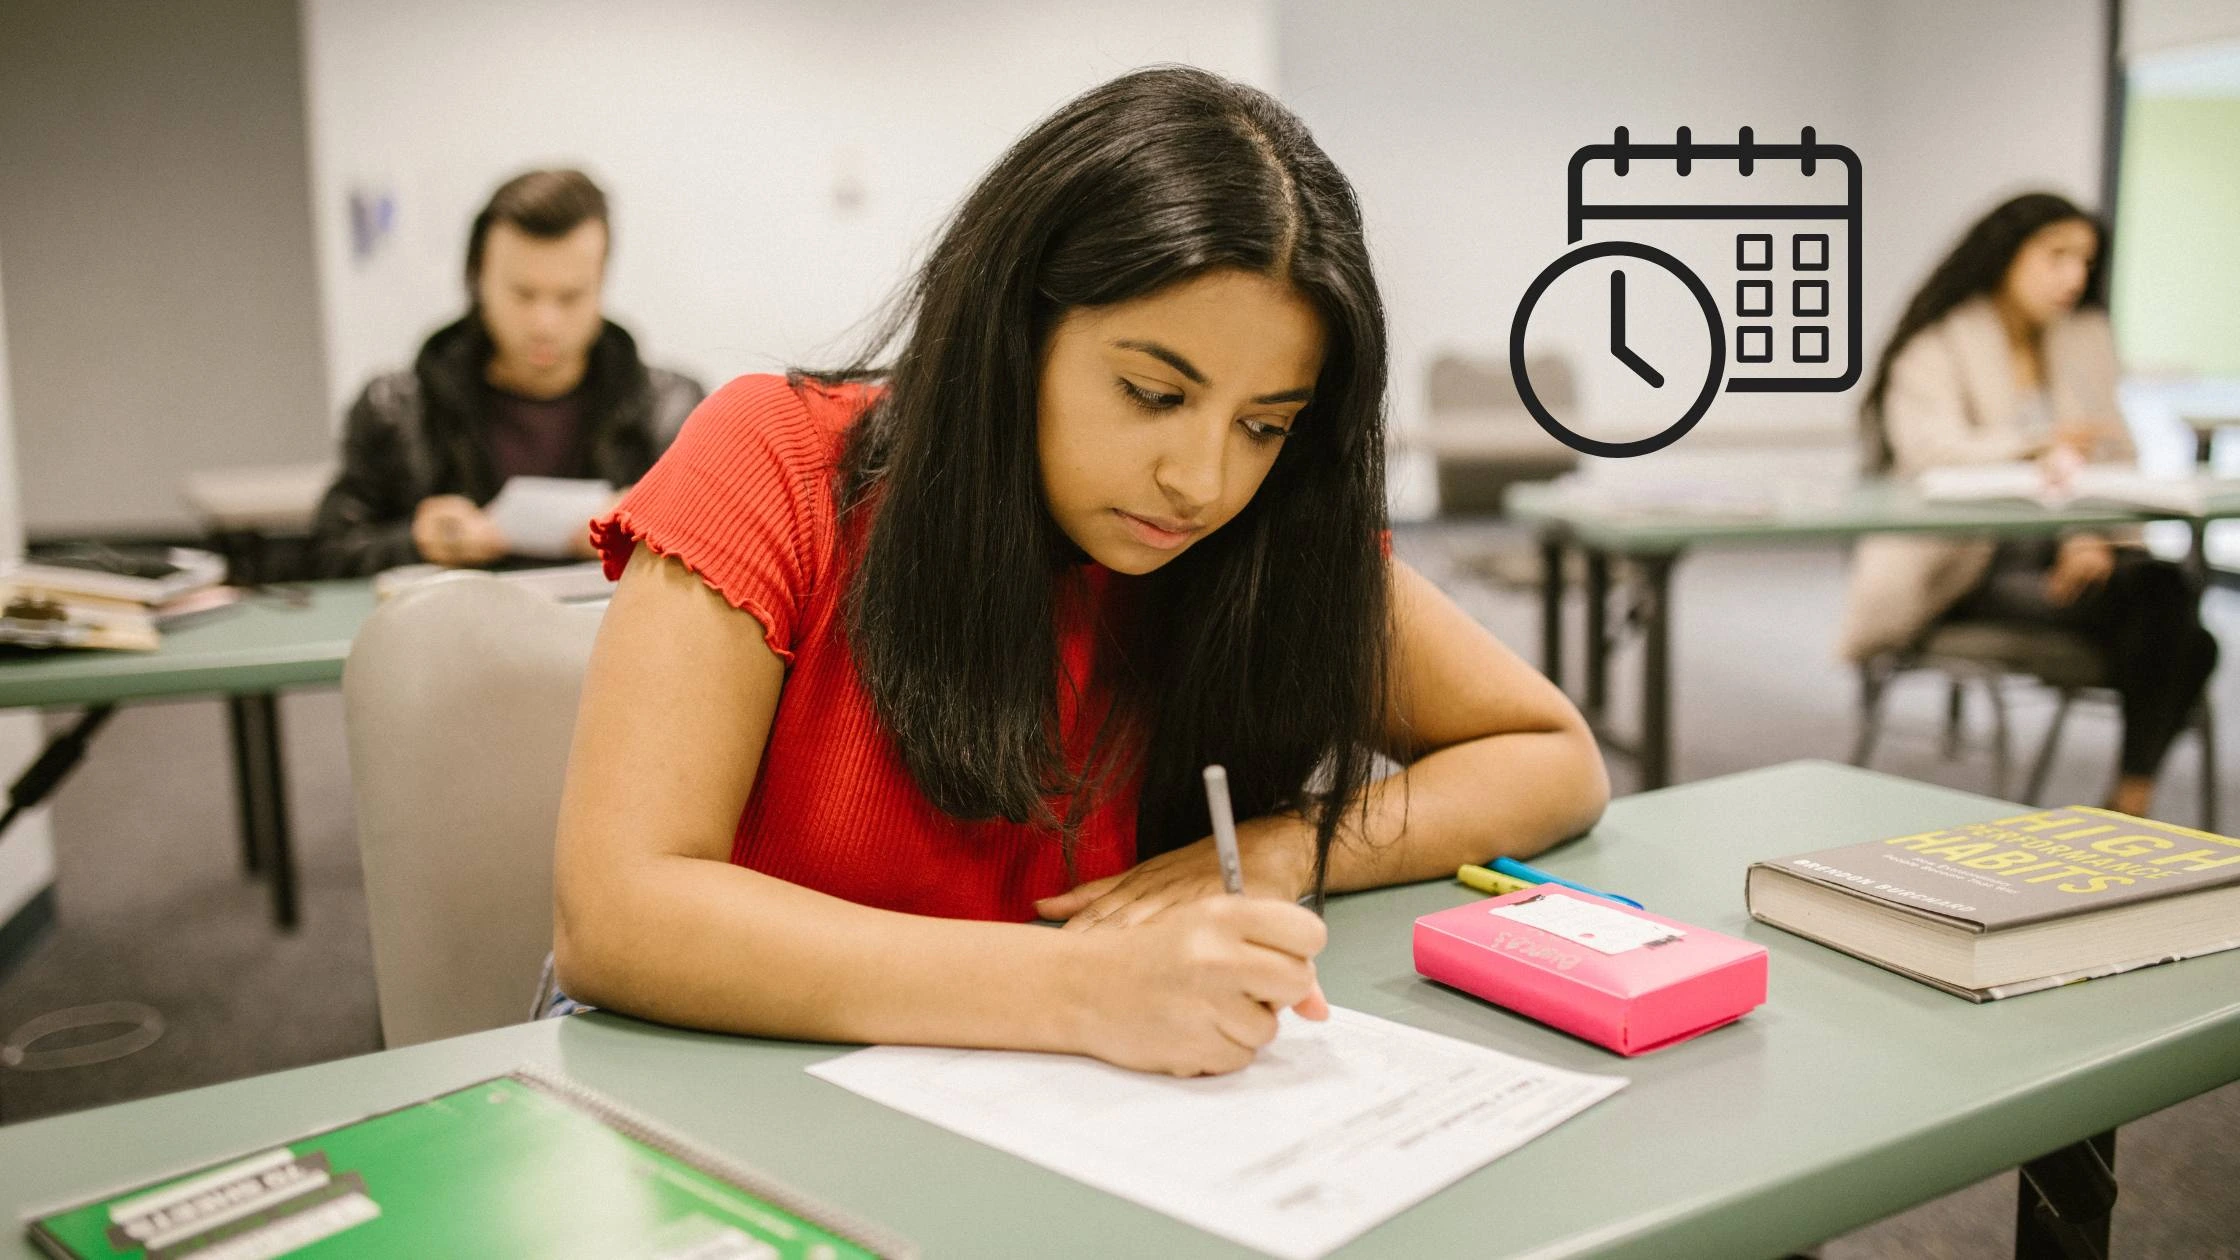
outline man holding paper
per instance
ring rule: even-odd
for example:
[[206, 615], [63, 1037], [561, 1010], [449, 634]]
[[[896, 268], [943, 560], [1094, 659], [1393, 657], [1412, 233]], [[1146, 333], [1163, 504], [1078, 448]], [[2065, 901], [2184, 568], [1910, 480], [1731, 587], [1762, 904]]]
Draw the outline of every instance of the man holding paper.
[[524, 173], [500, 187], [473, 223], [464, 267], [471, 309], [427, 340], [411, 369], [375, 377], [351, 408], [344, 435], [342, 471], [320, 504], [314, 526], [313, 561], [322, 576], [355, 576], [417, 561], [455, 567], [491, 565], [514, 555], [554, 560], [590, 556], [586, 523], [651, 466], [705, 392], [693, 379], [642, 363], [631, 335], [602, 317], [601, 298], [610, 237], [606, 199], [596, 184], [577, 170]]

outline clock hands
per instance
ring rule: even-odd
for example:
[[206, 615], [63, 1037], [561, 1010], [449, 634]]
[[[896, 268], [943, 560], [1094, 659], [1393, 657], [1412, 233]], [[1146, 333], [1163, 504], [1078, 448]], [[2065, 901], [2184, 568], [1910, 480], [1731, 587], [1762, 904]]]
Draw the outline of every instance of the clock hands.
[[1661, 388], [1665, 377], [1625, 345], [1625, 273], [1620, 269], [1614, 269], [1611, 274], [1611, 332], [1610, 351], [1613, 356], [1636, 373], [1653, 388]]

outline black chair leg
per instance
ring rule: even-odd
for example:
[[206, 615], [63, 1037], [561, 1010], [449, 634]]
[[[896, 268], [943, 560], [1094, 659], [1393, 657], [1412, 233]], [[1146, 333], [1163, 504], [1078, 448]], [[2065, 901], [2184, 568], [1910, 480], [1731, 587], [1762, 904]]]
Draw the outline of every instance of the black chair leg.
[[2201, 777], [2200, 790], [2201, 830], [2216, 832], [2218, 828], [2218, 765], [2215, 743], [2215, 722], [2213, 709], [2205, 695], [2196, 708], [2195, 719], [2201, 754]]
[[1892, 674], [1873, 661], [1860, 666], [1860, 724], [1850, 759], [1851, 766], [1867, 767], [1881, 730], [1883, 700]]
[[1964, 695], [1963, 680], [1957, 676], [1949, 676], [1947, 686], [1946, 721], [1944, 729], [1942, 755], [1947, 762], [1958, 758], [1962, 742], [1962, 731], [1964, 715]]
[[2058, 692], [2057, 705], [2035, 761], [2021, 799], [2027, 803], [2036, 804], [2041, 801], [2066, 718], [2075, 694], [2073, 689], [2061, 688]]
[[2007, 702], [1997, 674], [1984, 678], [1984, 686], [1992, 707], [1994, 719], [1993, 774], [1993, 796], [2003, 798], [2009, 781], [2011, 734]]

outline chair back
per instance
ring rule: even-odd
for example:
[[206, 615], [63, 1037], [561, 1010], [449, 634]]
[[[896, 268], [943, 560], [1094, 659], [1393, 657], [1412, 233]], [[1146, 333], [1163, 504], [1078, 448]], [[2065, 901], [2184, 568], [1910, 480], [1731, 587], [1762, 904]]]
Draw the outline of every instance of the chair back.
[[604, 604], [567, 605], [485, 574], [464, 574], [410, 588], [381, 605], [354, 640], [343, 677], [349, 754], [384, 1040], [391, 1048], [522, 1021], [530, 1016], [543, 961], [551, 947], [553, 846], [562, 785], [583, 674]]

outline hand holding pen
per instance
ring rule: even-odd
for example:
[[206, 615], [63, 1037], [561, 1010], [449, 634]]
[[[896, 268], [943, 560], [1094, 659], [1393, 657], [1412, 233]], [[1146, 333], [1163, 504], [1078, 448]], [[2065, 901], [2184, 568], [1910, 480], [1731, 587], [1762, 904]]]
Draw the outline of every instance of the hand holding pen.
[[[1329, 1008], [1316, 978], [1314, 960], [1327, 942], [1327, 929], [1318, 917], [1287, 897], [1240, 895], [1244, 880], [1223, 776], [1216, 767], [1210, 772], [1209, 805], [1216, 829], [1211, 846], [1220, 884], [1235, 893], [1200, 892], [1125, 927], [1078, 931], [1079, 948], [1088, 965], [1076, 990], [1086, 999], [1088, 1020], [1079, 1031], [1085, 1051], [1120, 1066], [1185, 1076], [1233, 1071], [1246, 1065], [1279, 1031], [1279, 1012], [1288, 1008], [1309, 1019], [1327, 1019]], [[1192, 856], [1197, 887], [1205, 888], [1208, 850], [1202, 841]], [[1064, 905], [1064, 897], [1037, 903], [1044, 913]]]
[[[1217, 856], [1226, 894], [1241, 897], [1244, 893], [1241, 864], [1225, 768], [1219, 765], [1209, 765], [1203, 772]], [[1316, 980], [1312, 994], [1292, 1008], [1304, 1017], [1318, 1020], [1327, 1018], [1330, 1007]]]

